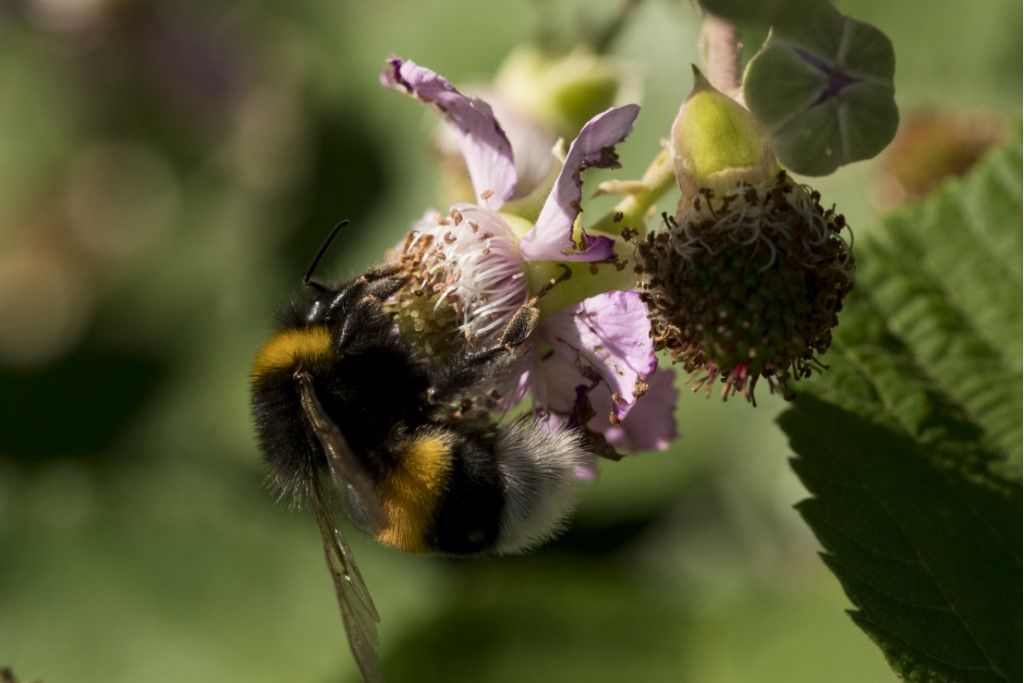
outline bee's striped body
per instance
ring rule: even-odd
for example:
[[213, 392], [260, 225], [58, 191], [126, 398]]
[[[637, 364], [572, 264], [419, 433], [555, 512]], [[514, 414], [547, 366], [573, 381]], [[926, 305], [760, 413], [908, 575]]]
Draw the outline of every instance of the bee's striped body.
[[[485, 419], [458, 417], [448, 408], [452, 400], [494, 372], [494, 362], [478, 362], [469, 357], [442, 368], [422, 356], [367, 296], [339, 306], [347, 286], [318, 292], [288, 309], [279, 327], [258, 353], [252, 368], [253, 405], [260, 443], [279, 488], [297, 496], [307, 493], [313, 477], [326, 468], [325, 455], [303, 411], [295, 378], [297, 372], [308, 373], [325, 414], [334, 422], [370, 478], [383, 512], [383, 525], [373, 531], [380, 542], [403, 551], [465, 554], [491, 550], [514, 551], [534, 545], [556, 533], [570, 506], [574, 469], [585, 457], [577, 436], [570, 431], [545, 429], [534, 423], [501, 427]], [[345, 321], [358, 315], [357, 326]], [[368, 313], [357, 308], [371, 306]]]

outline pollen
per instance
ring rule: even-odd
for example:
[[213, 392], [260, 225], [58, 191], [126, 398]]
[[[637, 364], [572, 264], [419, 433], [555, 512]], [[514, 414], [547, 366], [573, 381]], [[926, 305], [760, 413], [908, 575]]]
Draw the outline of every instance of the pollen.
[[482, 347], [494, 343], [529, 295], [528, 284], [514, 234], [498, 213], [475, 205], [458, 205], [447, 216], [435, 215], [419, 222], [388, 259], [400, 263], [410, 283], [393, 298], [392, 311], [400, 328], [419, 339], [426, 353], [432, 356], [446, 356], [465, 347]]

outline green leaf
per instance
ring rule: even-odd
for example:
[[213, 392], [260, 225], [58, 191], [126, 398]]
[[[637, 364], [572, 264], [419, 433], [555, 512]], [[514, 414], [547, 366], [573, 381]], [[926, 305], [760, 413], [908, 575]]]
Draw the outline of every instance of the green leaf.
[[1019, 144], [998, 151], [966, 181], [948, 186], [923, 204], [891, 215], [878, 239], [872, 240], [860, 253], [859, 288], [871, 294], [890, 329], [929, 372], [941, 389], [982, 429], [981, 442], [1007, 456], [999, 469], [1019, 477], [1022, 439], [1021, 426], [1021, 275], [1019, 259], [1021, 248], [1021, 160]]
[[993, 155], [966, 180], [948, 185], [924, 203], [890, 216], [880, 234], [858, 248], [859, 282], [844, 312], [827, 360], [831, 371], [814, 380], [780, 420], [796, 456], [791, 463], [812, 496], [797, 507], [824, 547], [823, 559], [839, 579], [855, 608], [850, 615], [878, 645], [897, 673], [909, 680], [1005, 681], [1021, 679], [1021, 353], [1021, 160], [1019, 139]]
[[925, 447], [908, 435], [811, 396], [802, 396], [781, 421], [798, 456], [792, 466], [815, 497], [800, 503], [799, 510], [826, 549], [823, 558], [842, 583], [856, 609], [851, 616], [875, 640], [898, 673], [911, 680], [1005, 681], [1020, 680], [1020, 495], [971, 481], [939, 466]]
[[772, 28], [769, 38], [748, 64], [743, 79], [744, 98], [749, 109], [772, 137], [780, 161], [796, 173], [815, 176], [827, 175], [842, 165], [874, 157], [894, 138], [899, 118], [894, 96], [895, 53], [890, 39], [876, 27], [841, 14], [826, 0], [771, 0], [763, 3], [732, 0], [703, 0], [706, 10], [735, 21], [766, 23]]
[[812, 36], [775, 27], [760, 52], [748, 63], [743, 82], [744, 95], [748, 106], [773, 139], [780, 161], [795, 172], [807, 175], [827, 175], [843, 165], [875, 156], [892, 140], [898, 125], [898, 111], [895, 103], [893, 79], [895, 60], [892, 44], [878, 28], [843, 16], [837, 25]]

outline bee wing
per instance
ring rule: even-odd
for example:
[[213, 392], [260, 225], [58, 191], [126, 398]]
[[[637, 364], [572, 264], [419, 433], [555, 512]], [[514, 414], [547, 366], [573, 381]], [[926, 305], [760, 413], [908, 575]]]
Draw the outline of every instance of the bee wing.
[[376, 683], [384, 680], [379, 661], [377, 625], [380, 619], [369, 593], [336, 521], [331, 515], [329, 506], [325, 502], [319, 481], [314, 479], [312, 490], [313, 507], [322, 539], [326, 561], [334, 583], [339, 608], [345, 627], [351, 651], [367, 683]]
[[306, 416], [324, 451], [334, 482], [340, 493], [342, 505], [350, 521], [358, 528], [372, 535], [383, 529], [385, 516], [373, 480], [361, 462], [353, 454], [342, 432], [324, 410], [316, 394], [311, 375], [305, 372], [299, 372], [295, 376], [300, 392], [301, 403]]
[[[370, 683], [384, 681], [379, 662], [377, 625], [380, 618], [346, 542], [334, 517], [329, 494], [325, 494], [318, 477], [314, 476], [311, 486], [311, 498], [324, 549], [326, 561], [334, 583], [337, 600], [352, 652], [365, 680]], [[354, 525], [371, 534], [380, 530], [384, 523], [384, 513], [372, 478], [350, 449], [342, 432], [326, 413], [316, 395], [311, 376], [304, 371], [295, 374], [303, 410], [324, 452], [344, 510]]]

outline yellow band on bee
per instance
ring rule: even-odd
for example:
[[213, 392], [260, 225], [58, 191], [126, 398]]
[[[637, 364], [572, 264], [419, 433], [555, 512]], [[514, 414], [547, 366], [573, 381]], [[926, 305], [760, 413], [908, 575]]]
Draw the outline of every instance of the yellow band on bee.
[[321, 325], [307, 328], [295, 328], [283, 330], [271, 336], [256, 355], [250, 376], [255, 380], [273, 371], [291, 367], [301, 360], [317, 360], [329, 357], [332, 351], [332, 345], [329, 330]]
[[451, 464], [451, 442], [448, 436], [435, 433], [427, 433], [408, 438], [400, 447], [401, 460], [383, 483], [380, 494], [388, 524], [377, 536], [379, 542], [406, 552], [423, 553], [433, 550], [427, 542], [426, 535], [429, 531], [446, 483]]

